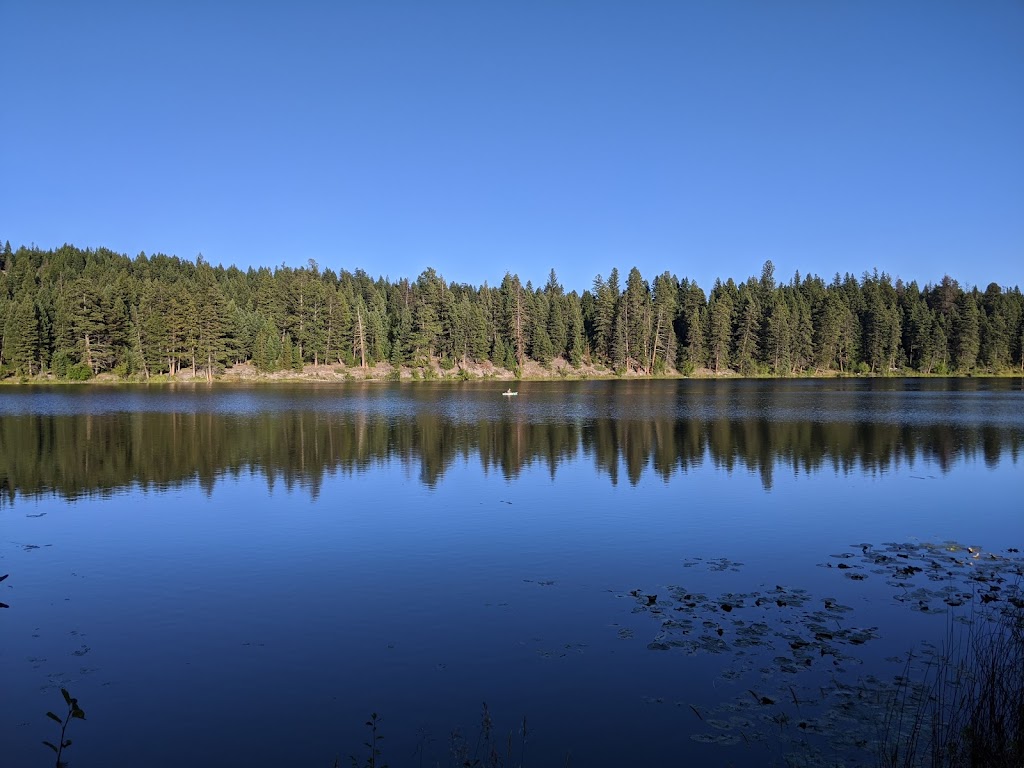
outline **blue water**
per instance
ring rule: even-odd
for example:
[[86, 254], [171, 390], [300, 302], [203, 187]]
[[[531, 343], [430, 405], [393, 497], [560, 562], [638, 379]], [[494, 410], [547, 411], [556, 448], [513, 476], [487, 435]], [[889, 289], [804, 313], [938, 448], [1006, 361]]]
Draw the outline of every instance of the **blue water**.
[[[393, 766], [451, 764], [449, 739], [456, 727], [475, 745], [484, 701], [503, 745], [510, 732], [517, 764], [527, 717], [526, 766], [573, 765], [765, 765], [789, 750], [767, 741], [721, 747], [691, 738], [709, 728], [694, 714], [775, 685], [754, 665], [743, 678], [722, 677], [731, 655], [649, 650], [661, 628], [629, 592], [665, 596], [670, 585], [710, 594], [799, 587], [846, 602], [858, 625], [880, 627], [848, 677], [889, 673], [881, 660], [943, 633], [946, 619], [904, 612], [880, 576], [854, 583], [828, 567], [829, 556], [863, 543], [956, 541], [1000, 553], [1024, 545], [1021, 451], [1024, 440], [1024, 393], [1019, 380], [972, 381], [522, 382], [517, 399], [501, 398], [499, 384], [17, 389], [0, 393], [0, 421], [8, 422], [2, 481], [9, 494], [0, 511], [0, 600], [12, 606], [0, 612], [0, 765], [46, 765], [45, 740], [58, 736], [44, 712], [61, 710], [60, 685], [80, 699], [88, 720], [71, 724], [71, 766], [152, 765], [328, 766], [364, 755], [368, 714], [381, 713], [384, 759]], [[197, 467], [151, 482], [178, 443], [194, 447]], [[73, 466], [103, 482], [61, 486]], [[213, 466], [197, 465], [233, 445], [242, 453]], [[714, 558], [727, 558], [732, 568], [708, 567]]]

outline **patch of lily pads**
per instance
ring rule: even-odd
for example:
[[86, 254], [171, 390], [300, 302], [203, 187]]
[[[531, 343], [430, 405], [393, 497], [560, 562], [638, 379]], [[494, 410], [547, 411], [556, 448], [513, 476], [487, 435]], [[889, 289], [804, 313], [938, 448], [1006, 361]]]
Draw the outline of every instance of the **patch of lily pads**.
[[[775, 757], [792, 765], [843, 765], [877, 741], [879, 725], [898, 697], [904, 706], [928, 695], [919, 672], [947, 650], [922, 637], [918, 646], [903, 655], [886, 657], [892, 675], [865, 673], [866, 649], [886, 633], [884, 628], [859, 624], [855, 610], [832, 596], [814, 594], [800, 587], [777, 584], [757, 590], [711, 594], [675, 584], [650, 590], [636, 589], [623, 596], [634, 600], [633, 613], [648, 616], [658, 627], [647, 646], [650, 651], [722, 657], [720, 679], [736, 694], [730, 699], [706, 708], [678, 700], [675, 705], [698, 719], [702, 727], [690, 737], [698, 742], [728, 746], [744, 744], [785, 751]], [[949, 623], [937, 633], [948, 636], [954, 623], [968, 626], [1024, 616], [1024, 558], [1015, 547], [997, 553], [953, 542], [915, 543], [855, 544], [818, 565], [838, 578], [874, 584], [872, 599], [881, 599], [875, 581], [882, 583], [896, 605], [921, 614], [945, 615]], [[742, 565], [723, 558], [707, 560], [695, 558], [684, 561], [684, 568], [705, 567], [709, 572], [738, 571]]]

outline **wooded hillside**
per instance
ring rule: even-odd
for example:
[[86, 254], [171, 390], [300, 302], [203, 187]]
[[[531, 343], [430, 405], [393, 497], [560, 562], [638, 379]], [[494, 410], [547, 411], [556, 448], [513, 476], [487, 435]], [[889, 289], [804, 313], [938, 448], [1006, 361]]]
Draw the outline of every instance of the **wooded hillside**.
[[302, 268], [228, 268], [161, 255], [129, 257], [106, 250], [12, 248], [7, 242], [0, 257], [0, 374], [30, 377], [47, 371], [61, 378], [84, 379], [106, 372], [145, 379], [190, 368], [211, 378], [230, 364], [249, 362], [265, 372], [325, 363], [367, 367], [383, 361], [398, 366], [439, 364], [444, 370], [487, 361], [519, 373], [529, 359], [546, 366], [559, 357], [575, 367], [587, 362], [622, 373], [656, 374], [702, 370], [785, 376], [832, 371], [870, 373], [955, 373], [1024, 371], [1024, 299], [1018, 287], [964, 288], [947, 276], [932, 284], [905, 283], [878, 272], [823, 278], [796, 274], [786, 283], [777, 282], [771, 262], [766, 262], [759, 277], [716, 282], [708, 294], [694, 282], [666, 272], [648, 281], [634, 267], [623, 282], [616, 268], [581, 293], [564, 290], [553, 269], [545, 285], [536, 287], [507, 272], [497, 287], [450, 283], [430, 268], [413, 280], [372, 278], [362, 270], [334, 272], [311, 261]]

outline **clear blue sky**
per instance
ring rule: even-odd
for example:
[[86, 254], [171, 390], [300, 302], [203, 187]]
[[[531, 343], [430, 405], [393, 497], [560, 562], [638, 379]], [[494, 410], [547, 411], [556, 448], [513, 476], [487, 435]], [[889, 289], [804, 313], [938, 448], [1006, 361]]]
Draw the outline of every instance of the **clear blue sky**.
[[242, 267], [307, 263], [411, 279], [430, 265], [451, 281], [498, 284], [506, 270], [541, 285], [553, 266], [567, 290], [589, 288], [595, 274], [637, 266], [648, 279], [667, 269], [710, 288], [715, 276], [746, 278], [772, 258], [778, 277], [880, 269], [910, 281], [935, 282], [946, 272], [965, 284], [1024, 284], [1024, 3], [1019, 0], [625, 2], [600, 0], [251, 2], [0, 0], [0, 240], [49, 248], [65, 243], [129, 253], [160, 252]]

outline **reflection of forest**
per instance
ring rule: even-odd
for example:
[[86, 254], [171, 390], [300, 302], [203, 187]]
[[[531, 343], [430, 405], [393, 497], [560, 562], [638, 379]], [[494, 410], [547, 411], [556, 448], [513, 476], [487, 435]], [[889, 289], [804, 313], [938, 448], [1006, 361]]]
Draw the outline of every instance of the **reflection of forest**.
[[771, 488], [773, 473], [783, 467], [808, 473], [829, 469], [838, 472], [878, 472], [926, 458], [945, 472], [958, 461], [980, 455], [991, 466], [1006, 452], [1016, 461], [1024, 438], [1019, 430], [994, 426], [979, 427], [716, 418], [704, 420], [598, 418], [570, 424], [506, 420], [456, 421], [427, 413], [398, 418], [379, 415], [293, 411], [248, 416], [234, 414], [141, 412], [94, 415], [17, 415], [0, 418], [0, 499], [55, 493], [68, 499], [133, 486], [157, 490], [196, 480], [209, 492], [218, 477], [253, 472], [291, 488], [298, 485], [316, 495], [325, 475], [338, 471], [356, 473], [394, 459], [419, 468], [419, 481], [434, 486], [456, 460], [478, 457], [483, 467], [513, 478], [527, 466], [543, 463], [554, 476], [560, 463], [587, 458], [615, 485], [623, 474], [634, 485], [648, 469], [665, 479], [710, 460], [716, 467], [759, 472], [765, 488]]

